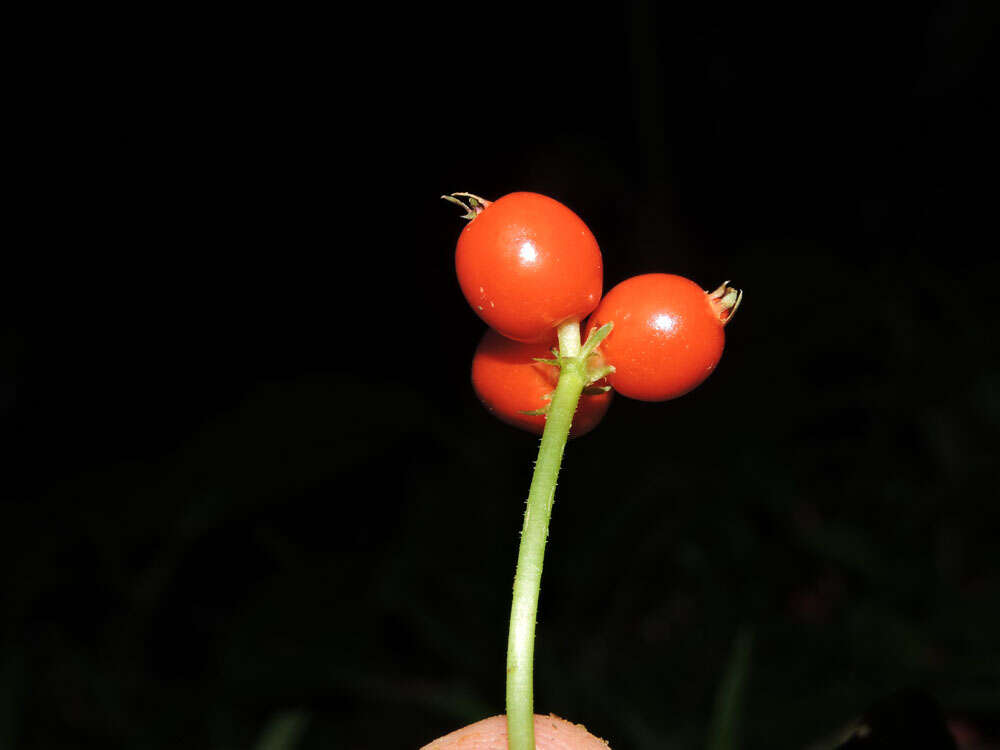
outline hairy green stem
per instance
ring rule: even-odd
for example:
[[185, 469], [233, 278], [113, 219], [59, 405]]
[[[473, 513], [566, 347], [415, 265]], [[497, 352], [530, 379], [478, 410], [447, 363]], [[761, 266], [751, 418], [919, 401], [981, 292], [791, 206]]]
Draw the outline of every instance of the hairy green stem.
[[585, 357], [581, 357], [579, 323], [571, 322], [559, 327], [559, 342], [562, 365], [557, 386], [550, 403], [529, 493], [520, 544], [514, 583], [507, 656], [506, 701], [509, 750], [535, 750], [533, 716], [533, 659], [536, 618], [545, 547], [558, 474], [572, 421], [583, 389], [588, 381]]

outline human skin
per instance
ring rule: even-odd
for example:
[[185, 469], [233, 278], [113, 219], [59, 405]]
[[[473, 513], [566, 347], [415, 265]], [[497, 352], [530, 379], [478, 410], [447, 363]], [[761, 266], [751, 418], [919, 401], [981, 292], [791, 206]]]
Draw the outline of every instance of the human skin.
[[[610, 750], [607, 742], [589, 733], [583, 725], [575, 724], [553, 715], [544, 716], [535, 714], [534, 718], [535, 740], [536, 750]], [[485, 719], [457, 730], [436, 740], [425, 746], [420, 750], [508, 750], [506, 716], [501, 715]]]

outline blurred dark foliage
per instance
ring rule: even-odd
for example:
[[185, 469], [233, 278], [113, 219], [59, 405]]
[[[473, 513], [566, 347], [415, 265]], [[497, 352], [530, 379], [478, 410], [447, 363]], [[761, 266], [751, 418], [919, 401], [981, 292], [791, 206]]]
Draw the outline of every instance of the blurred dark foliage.
[[728, 278], [747, 291], [719, 369], [697, 392], [657, 406], [618, 399], [600, 429], [568, 447], [553, 519], [539, 618], [535, 707], [584, 723], [618, 750], [704, 747], [716, 691], [738, 632], [754, 634], [742, 733], [744, 748], [807, 747], [900, 688], [920, 689], [988, 740], [1000, 724], [1000, 520], [995, 461], [1000, 443], [1000, 362], [995, 341], [996, 229], [995, 3], [946, 0], [901, 5], [611, 4], [595, 16], [573, 5], [375, 8], [314, 17], [270, 10], [133, 19], [125, 36], [100, 24], [79, 50], [37, 62], [45, 82], [20, 114], [40, 143], [37, 168], [20, 192], [46, 207], [3, 281], [9, 312], [0, 323], [0, 413], [5, 461], [0, 547], [0, 748], [251, 748], [275, 717], [295, 723], [302, 748], [411, 748], [503, 708], [503, 670], [511, 575], [536, 440], [490, 419], [468, 385], [469, 359], [483, 330], [453, 280], [452, 251], [463, 221], [438, 195], [464, 189], [492, 198], [521, 188], [552, 194], [584, 217], [603, 247], [607, 288], [636, 272], [679, 272], [710, 288]]
[[922, 748], [940, 750], [956, 750], [956, 741], [946, 723], [940, 707], [930, 695], [924, 692], [910, 689], [897, 692], [881, 700], [869, 709], [849, 730], [847, 739], [837, 746], [837, 750], [870, 750], [904, 748]]

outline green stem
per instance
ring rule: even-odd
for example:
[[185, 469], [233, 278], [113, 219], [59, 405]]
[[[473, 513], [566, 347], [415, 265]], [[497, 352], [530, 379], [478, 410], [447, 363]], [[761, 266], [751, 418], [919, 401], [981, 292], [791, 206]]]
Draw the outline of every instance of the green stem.
[[575, 320], [558, 328], [561, 364], [559, 380], [548, 409], [545, 426], [530, 488], [521, 539], [514, 583], [507, 656], [506, 702], [509, 750], [535, 750], [533, 718], [533, 658], [536, 617], [545, 547], [558, 474], [572, 421], [583, 389], [588, 381], [585, 358], [581, 356], [579, 324]]

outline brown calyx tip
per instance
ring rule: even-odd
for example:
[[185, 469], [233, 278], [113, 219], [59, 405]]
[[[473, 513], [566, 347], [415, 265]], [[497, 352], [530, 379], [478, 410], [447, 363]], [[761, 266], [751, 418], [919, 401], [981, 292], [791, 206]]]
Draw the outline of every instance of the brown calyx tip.
[[[448, 195], [442, 195], [441, 198], [454, 204], [458, 205], [466, 211], [462, 218], [472, 220], [477, 216], [491, 204], [492, 202], [467, 192], [456, 192]], [[467, 199], [467, 203], [461, 199]]]
[[730, 286], [730, 281], [728, 280], [721, 284], [718, 288], [708, 294], [710, 302], [720, 322], [724, 325], [728, 324], [735, 314], [742, 301], [743, 295], [743, 291]]

